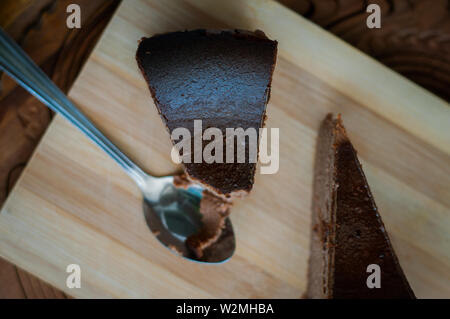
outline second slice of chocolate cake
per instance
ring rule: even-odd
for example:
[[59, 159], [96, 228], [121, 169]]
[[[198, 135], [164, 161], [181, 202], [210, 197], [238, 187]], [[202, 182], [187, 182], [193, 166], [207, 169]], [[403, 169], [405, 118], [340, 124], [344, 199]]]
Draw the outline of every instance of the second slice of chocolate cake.
[[[309, 263], [309, 275], [307, 298], [416, 298], [401, 268], [392, 246], [359, 161], [340, 118], [334, 120], [330, 113], [322, 124], [319, 134], [316, 154], [312, 219], [311, 252]], [[380, 287], [369, 287], [366, 280], [371, 274], [366, 271], [369, 265], [380, 266]]]

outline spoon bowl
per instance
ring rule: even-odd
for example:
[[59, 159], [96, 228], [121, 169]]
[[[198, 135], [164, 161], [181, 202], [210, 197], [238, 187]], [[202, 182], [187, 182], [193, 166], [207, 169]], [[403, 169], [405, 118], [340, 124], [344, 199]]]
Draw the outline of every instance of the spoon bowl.
[[145, 184], [141, 187], [143, 194], [143, 206], [144, 216], [148, 226], [153, 233], [162, 244], [183, 257], [200, 262], [211, 263], [218, 263], [226, 261], [233, 255], [235, 248], [235, 242], [233, 228], [228, 217], [225, 222], [225, 228], [216, 242], [205, 250], [203, 256], [199, 259], [186, 245], [186, 240], [188, 237], [198, 233], [203, 225], [202, 220], [202, 215], [199, 210], [200, 204], [203, 194], [203, 188], [198, 185], [191, 185], [187, 188], [175, 187], [173, 181], [173, 176], [169, 176], [158, 178], [151, 177], [149, 176]]

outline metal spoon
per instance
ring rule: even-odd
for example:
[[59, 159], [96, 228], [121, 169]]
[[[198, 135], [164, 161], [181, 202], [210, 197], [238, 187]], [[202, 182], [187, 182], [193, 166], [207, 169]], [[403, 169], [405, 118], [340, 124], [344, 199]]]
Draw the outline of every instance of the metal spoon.
[[203, 257], [199, 260], [185, 245], [186, 238], [198, 232], [202, 226], [201, 215], [199, 211], [199, 206], [203, 191], [202, 187], [194, 185], [186, 189], [176, 188], [173, 183], [173, 176], [155, 177], [148, 175], [124, 154], [94, 126], [56, 86], [46, 75], [7, 34], [0, 27], [0, 69], [4, 70], [22, 86], [55, 112], [59, 113], [76, 126], [121, 166], [125, 171], [136, 183], [142, 192], [143, 196], [143, 209], [146, 223], [162, 244], [186, 258], [193, 260], [210, 263], [214, 263], [226, 261], [233, 255], [235, 248], [235, 241], [233, 229], [230, 220], [226, 219], [226, 226], [217, 242], [206, 249]]

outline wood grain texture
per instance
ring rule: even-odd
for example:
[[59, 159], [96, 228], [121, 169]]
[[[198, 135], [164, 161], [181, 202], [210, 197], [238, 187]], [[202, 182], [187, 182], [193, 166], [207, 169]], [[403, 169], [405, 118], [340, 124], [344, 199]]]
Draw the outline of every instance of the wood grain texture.
[[[418, 297], [450, 297], [450, 255], [448, 230], [450, 226], [450, 158], [448, 144], [450, 133], [442, 123], [450, 117], [448, 104], [392, 72], [278, 4], [270, 1], [147, 1], [123, 2], [70, 92], [70, 96], [89, 117], [128, 154], [150, 173], [158, 175], [170, 174], [178, 169], [170, 160], [170, 141], [134, 60], [137, 41], [143, 35], [201, 27], [215, 28], [232, 27], [264, 30], [270, 37], [279, 41], [280, 53], [273, 80], [272, 98], [269, 104], [267, 127], [280, 127], [280, 171], [274, 175], [257, 175], [254, 190], [248, 198], [235, 203], [231, 217], [237, 236], [237, 250], [230, 262], [215, 266], [196, 264], [179, 258], [160, 245], [144, 224], [139, 191], [118, 166], [61, 117], [56, 116], [0, 213], [0, 255], [76, 297], [218, 297], [279, 297], [300, 298], [306, 286], [313, 159], [318, 126], [327, 112], [342, 113], [345, 124], [362, 161], [382, 216], [409, 281]], [[82, 271], [82, 288], [69, 291], [65, 286], [65, 267], [71, 263], [80, 264]], [[369, 88], [375, 84], [375, 95]]]
[[[13, 1], [0, 2], [0, 24], [23, 48], [31, 57], [53, 80], [63, 91], [67, 92], [96, 41], [117, 6], [118, 1], [79, 1], [83, 15], [83, 29], [70, 31], [65, 25], [66, 7], [71, 1], [42, 0], [38, 1]], [[5, 75], [0, 74], [1, 80], [0, 87], [1, 91], [0, 100], [0, 207], [22, 171], [45, 130], [50, 122], [52, 115], [50, 110]], [[44, 282], [1, 259], [0, 266], [0, 298], [62, 298], [66, 297], [63, 293], [53, 288]]]
[[[390, 68], [443, 98], [449, 101], [450, 97], [450, 0], [374, 0], [370, 1], [362, 0], [279, 0], [279, 1], [373, 57]], [[377, 3], [381, 9], [381, 29], [370, 29], [366, 27], [366, 20], [369, 14], [366, 10], [368, 3]]]

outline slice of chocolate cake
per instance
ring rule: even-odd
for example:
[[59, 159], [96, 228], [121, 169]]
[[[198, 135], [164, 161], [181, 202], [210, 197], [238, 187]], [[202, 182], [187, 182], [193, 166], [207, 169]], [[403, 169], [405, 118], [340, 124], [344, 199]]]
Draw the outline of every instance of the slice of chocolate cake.
[[[269, 99], [272, 75], [276, 59], [277, 42], [269, 40], [263, 32], [195, 30], [191, 31], [170, 33], [142, 39], [139, 45], [136, 56], [138, 64], [148, 84], [158, 110], [170, 133], [177, 128], [186, 128], [190, 131], [192, 139], [191, 145], [195, 148], [194, 137], [194, 120], [202, 120], [202, 131], [212, 127], [220, 129], [224, 137], [227, 128], [258, 129], [263, 126], [267, 103]], [[249, 146], [246, 142], [246, 163], [238, 163], [234, 154], [235, 163], [225, 163], [225, 154], [222, 163], [194, 162], [194, 153], [200, 150], [191, 151], [191, 163], [184, 163], [189, 178], [203, 184], [218, 195], [227, 196], [245, 194], [252, 189], [256, 164], [248, 160]], [[201, 152], [209, 141], [202, 141]], [[223, 153], [226, 154], [226, 146], [223, 142]], [[234, 147], [234, 152], [239, 148]]]
[[[324, 121], [319, 132], [315, 166], [314, 192], [312, 212], [312, 225], [311, 254], [309, 262], [309, 277], [307, 298], [415, 298], [395, 254], [371, 193], [354, 148], [348, 138], [340, 118], [335, 121], [330, 113]], [[372, 273], [372, 268], [366, 269], [370, 265], [379, 265], [380, 275], [379, 288], [367, 284], [368, 278]]]

